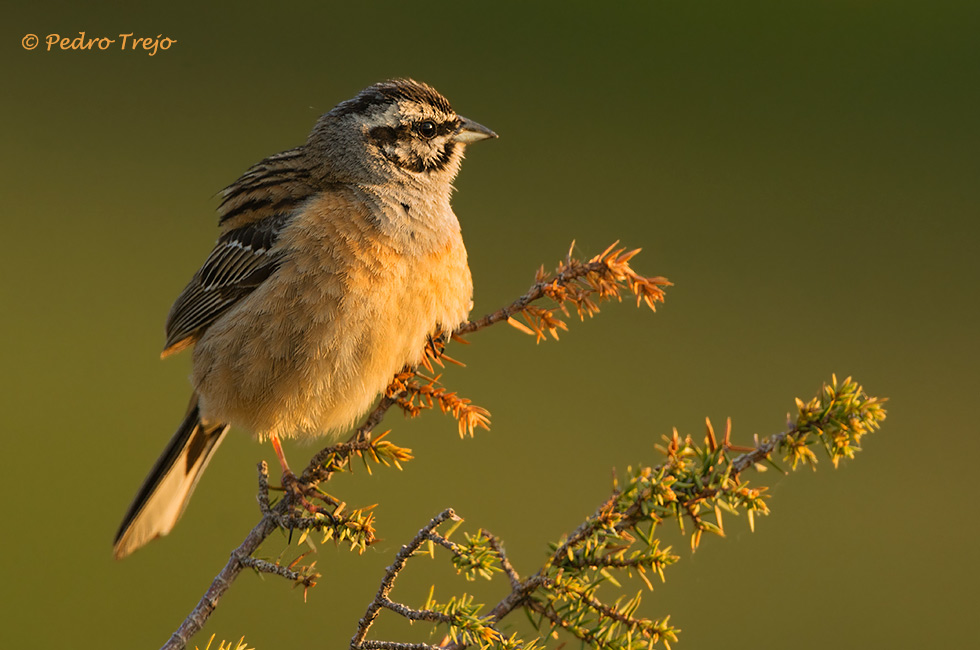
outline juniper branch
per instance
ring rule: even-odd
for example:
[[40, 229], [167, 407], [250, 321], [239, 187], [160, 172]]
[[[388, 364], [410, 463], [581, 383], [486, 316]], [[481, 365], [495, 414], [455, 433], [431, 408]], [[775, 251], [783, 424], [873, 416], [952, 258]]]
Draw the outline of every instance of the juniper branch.
[[442, 546], [457, 555], [459, 554], [459, 549], [457, 544], [432, 531], [427, 538], [440, 546]]
[[278, 564], [249, 556], [239, 558], [239, 562], [245, 567], [254, 569], [259, 572], [273, 574], [307, 586], [312, 586], [315, 582], [314, 576], [305, 575]]
[[427, 643], [399, 643], [396, 641], [366, 641], [360, 645], [361, 650], [439, 650], [439, 646], [431, 645]]
[[[234, 550], [225, 566], [214, 579], [204, 595], [199, 602], [166, 643], [162, 646], [162, 650], [183, 650], [192, 636], [202, 629], [204, 624], [217, 606], [220, 599], [229, 588], [244, 567], [241, 558], [251, 556], [261, 544], [277, 527], [271, 517], [263, 516], [259, 522], [249, 533], [241, 545]], [[286, 504], [284, 500], [277, 504], [276, 509], [284, 513]]]
[[[537, 281], [528, 291], [510, 304], [475, 321], [469, 321], [456, 330], [454, 336], [462, 336], [483, 329], [500, 321], [509, 321], [514, 324], [512, 317], [525, 311], [534, 302], [544, 297], [552, 298], [565, 313], [564, 301], [569, 300], [575, 304], [580, 316], [591, 315], [599, 311], [587, 294], [598, 291], [600, 300], [618, 296], [618, 285], [623, 284], [637, 296], [637, 303], [645, 302], [651, 309], [655, 309], [655, 302], [664, 300], [662, 287], [672, 285], [664, 277], [646, 277], [636, 274], [630, 267], [628, 261], [640, 251], [639, 248], [624, 254], [624, 249], [614, 250], [618, 242], [611, 245], [602, 253], [583, 263], [571, 257], [571, 253], [574, 243], [553, 277], [545, 274], [543, 269], [537, 273]], [[576, 289], [576, 283], [585, 280], [589, 289]], [[557, 320], [554, 325], [564, 328], [564, 324]], [[555, 338], [554, 327], [548, 324]]]
[[[214, 579], [202, 598], [160, 650], [184, 650], [191, 637], [201, 630], [225, 593], [246, 565], [242, 560], [251, 557], [270, 534], [277, 528], [290, 509], [288, 499], [283, 499], [270, 507], [268, 499], [268, 470], [262, 471], [263, 462], [260, 467], [259, 490], [258, 499], [263, 516], [238, 547], [231, 553], [228, 561]], [[319, 458], [328, 456], [329, 452], [352, 453], [370, 443], [370, 434], [380, 422], [386, 412], [395, 402], [383, 398], [358, 429], [353, 439], [347, 443], [329, 448], [318, 453], [303, 472], [303, 477], [315, 474]]]
[[[757, 437], [755, 446], [729, 460], [726, 455], [728, 451], [741, 450], [730, 443], [728, 431], [720, 445], [709, 425], [706, 450], [714, 454], [712, 465], [720, 465], [717, 478], [723, 481], [722, 488], [709, 481], [688, 492], [669, 492], [676, 500], [676, 514], [686, 512], [693, 518], [700, 520], [695, 508], [698, 503], [718, 495], [724, 490], [743, 489], [739, 480], [741, 474], [758, 463], [769, 460], [774, 452], [787, 449], [795, 461], [797, 452], [790, 442], [795, 440], [807, 445], [806, 435], [815, 434], [821, 439], [832, 438], [834, 446], [827, 445], [833, 461], [851, 455], [856, 446], [849, 446], [852, 440], [856, 443], [862, 435], [877, 428], [886, 415], [879, 399], [867, 396], [859, 386], [848, 378], [839, 386], [835, 376], [830, 384], [824, 386], [819, 396], [807, 403], [797, 400], [800, 415], [787, 429], [761, 441]], [[634, 528], [643, 520], [660, 521], [660, 516], [649, 508], [654, 485], [670, 487], [668, 471], [676, 468], [683, 454], [673, 455], [682, 449], [676, 430], [668, 450], [668, 461], [655, 468], [649, 468], [637, 476], [652, 477], [647, 488], [636, 492], [626, 504], [620, 502], [626, 493], [618, 487], [598, 509], [555, 549], [541, 569], [533, 575], [512, 585], [511, 591], [492, 608], [488, 619], [493, 627], [517, 608], [526, 607], [545, 616], [557, 627], [574, 628], [564, 618], [532, 598], [538, 590], [556, 587], [557, 583], [550, 575], [552, 569], [580, 569], [586, 566], [615, 566], [622, 561], [616, 558], [601, 558], [597, 561], [576, 559], [575, 553], [585, 541], [604, 529], [622, 533]], [[630, 626], [646, 623], [611, 608], [584, 591], [578, 599], [601, 615]], [[667, 634], [667, 622], [648, 624], [651, 634]], [[708, 522], [702, 522], [693, 538], [698, 539], [702, 529], [708, 529]], [[459, 650], [467, 646], [460, 643], [449, 646]], [[684, 443], [684, 451], [690, 450], [688, 438]], [[568, 592], [567, 584], [560, 591]]]
[[396, 399], [385, 395], [368, 415], [352, 436], [345, 443], [324, 448], [312, 457], [300, 477], [300, 482], [307, 485], [311, 485], [328, 480], [339, 469], [331, 465], [326, 465], [326, 461], [333, 455], [341, 455], [347, 457], [359, 451], [365, 451], [370, 448], [371, 438], [371, 433], [378, 426], [389, 409], [396, 404]]
[[[602, 299], [618, 295], [618, 284], [624, 285], [653, 309], [655, 301], [664, 299], [660, 287], [671, 284], [662, 278], [645, 278], [636, 274], [629, 268], [628, 261], [639, 250], [624, 254], [621, 250], [613, 252], [615, 244], [587, 263], [578, 262], [569, 255], [554, 277], [546, 278], [542, 271], [529, 291], [509, 305], [474, 321], [464, 323], [452, 336], [458, 338], [510, 318], [543, 297], [551, 297], [564, 308], [563, 300], [567, 289], [580, 314], [593, 314], [597, 309], [589, 298], [590, 292], [597, 291]], [[202, 598], [163, 646], [161, 650], [183, 650], [192, 636], [201, 630], [222, 597], [248, 562], [245, 558], [250, 558], [273, 531], [284, 525], [309, 522], [288, 517], [291, 506], [289, 497], [282, 499], [273, 506], [269, 504], [267, 474], [260, 471], [259, 501], [262, 517], [230, 556], [229, 560], [213, 580]], [[322, 449], [311, 460], [298, 479], [297, 484], [304, 487], [312, 487], [331, 478], [351, 456], [371, 450], [371, 434], [391, 407], [397, 404], [404, 393], [386, 393], [347, 442]], [[460, 420], [460, 431], [471, 430], [483, 422], [485, 413], [478, 407], [469, 406], [463, 399], [459, 404], [460, 412], [467, 416], [466, 421]], [[360, 650], [426, 650], [431, 647], [425, 644], [402, 644], [383, 642], [365, 642]], [[582, 279], [592, 279], [592, 289], [570, 291], [571, 284]], [[545, 317], [543, 321], [550, 327], [553, 319]], [[507, 576], [516, 576], [511, 567]], [[533, 579], [522, 584], [534, 584]]]
[[512, 589], [516, 589], [521, 585], [521, 580], [519, 575], [511, 563], [502, 546], [497, 537], [485, 531], [481, 531], [481, 534], [485, 536], [498, 558], [504, 572], [507, 576], [511, 584]]
[[355, 650], [364, 648], [363, 643], [370, 629], [380, 612], [381, 608], [389, 606], [392, 602], [388, 597], [399, 574], [404, 568], [407, 561], [426, 541], [430, 539], [430, 535], [438, 525], [449, 519], [459, 520], [452, 509], [446, 509], [434, 518], [424, 527], [419, 531], [410, 543], [402, 547], [396, 555], [394, 562], [387, 569], [375, 598], [369, 606], [364, 616], [360, 619], [357, 631], [351, 640], [350, 647]]

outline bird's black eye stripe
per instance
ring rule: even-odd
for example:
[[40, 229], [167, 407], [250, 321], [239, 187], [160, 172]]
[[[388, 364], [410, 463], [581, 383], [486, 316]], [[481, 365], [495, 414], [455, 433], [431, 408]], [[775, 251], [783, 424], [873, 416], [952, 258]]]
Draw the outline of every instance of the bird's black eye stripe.
[[450, 135], [458, 131], [461, 121], [457, 118], [442, 122], [436, 122], [430, 119], [418, 121], [413, 124], [411, 128], [418, 135], [427, 140], [439, 135]]
[[416, 123], [415, 122], [414, 129], [419, 135], [425, 139], [430, 139], [435, 136], [438, 130], [435, 122], [431, 120], [424, 120]]

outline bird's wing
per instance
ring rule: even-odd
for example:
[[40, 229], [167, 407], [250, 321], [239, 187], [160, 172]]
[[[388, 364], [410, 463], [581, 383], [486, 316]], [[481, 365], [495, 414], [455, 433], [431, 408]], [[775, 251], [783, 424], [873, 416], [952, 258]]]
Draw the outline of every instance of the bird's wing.
[[278, 236], [305, 200], [314, 194], [300, 150], [290, 150], [270, 157], [254, 166], [230, 187], [223, 191], [223, 201], [219, 210], [223, 232], [208, 258], [179, 296], [170, 310], [166, 325], [166, 343], [162, 356], [168, 356], [193, 344], [213, 322], [256, 288], [276, 270], [281, 261], [281, 253], [274, 247]]

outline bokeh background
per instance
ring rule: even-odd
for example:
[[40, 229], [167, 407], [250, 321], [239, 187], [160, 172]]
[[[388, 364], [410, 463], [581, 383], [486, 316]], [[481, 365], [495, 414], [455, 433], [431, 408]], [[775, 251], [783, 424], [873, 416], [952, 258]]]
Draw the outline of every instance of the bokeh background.
[[[342, 478], [330, 486], [353, 506], [376, 503], [381, 542], [362, 556], [324, 546], [317, 561], [324, 577], [307, 602], [283, 580], [243, 575], [196, 642], [242, 636], [256, 648], [345, 647], [391, 556], [430, 517], [447, 506], [503, 538], [519, 571], [534, 571], [550, 541], [573, 529], [608, 494], [612, 469], [658, 461], [653, 445], [673, 428], [700, 435], [708, 416], [719, 426], [731, 415], [738, 441], [780, 430], [796, 396], [809, 398], [832, 373], [855, 376], [873, 394], [890, 398], [888, 420], [854, 461], [782, 477], [769, 471], [773, 514], [750, 533], [745, 521], [727, 520], [728, 539], [707, 539], [693, 556], [673, 529], [663, 533], [684, 558], [643, 602], [645, 615], [666, 616], [683, 630], [679, 648], [961, 647], [973, 641], [977, 583], [976, 426], [980, 212], [980, 8], [966, 2], [341, 3], [101, 4], [35, 2], [4, 10], [2, 33], [3, 243], [0, 319], [5, 498], [0, 587], [4, 647], [156, 648], [170, 635], [256, 520], [254, 466], [273, 452], [239, 432], [224, 442], [175, 533], [120, 563], [111, 560], [111, 535], [141, 481], [186, 407], [189, 358], [158, 361], [164, 315], [215, 239], [214, 194], [260, 158], [302, 142], [317, 116], [374, 81], [408, 75], [439, 87], [462, 114], [493, 127], [502, 137], [470, 149], [455, 199], [475, 274], [477, 315], [495, 309], [526, 290], [538, 265], [554, 266], [574, 239], [585, 256], [617, 240], [644, 249], [634, 266], [676, 282], [657, 314], [619, 303], [546, 345], [500, 325], [452, 352], [469, 367], [447, 373], [446, 382], [493, 413], [493, 431], [461, 442], [450, 419], [434, 413], [412, 422], [392, 413], [383, 426], [418, 455], [404, 470]], [[76, 34], [176, 38], [165, 53], [24, 51], [23, 35]], [[418, 606], [433, 580], [439, 597], [467, 591], [495, 603], [506, 586], [466, 584], [452, 575], [445, 558], [413, 564], [394, 595]], [[424, 626], [408, 627], [391, 616], [375, 628], [382, 639], [425, 640]], [[286, 451], [298, 466], [314, 449], [291, 444]], [[272, 539], [264, 551], [275, 558], [283, 540]]]

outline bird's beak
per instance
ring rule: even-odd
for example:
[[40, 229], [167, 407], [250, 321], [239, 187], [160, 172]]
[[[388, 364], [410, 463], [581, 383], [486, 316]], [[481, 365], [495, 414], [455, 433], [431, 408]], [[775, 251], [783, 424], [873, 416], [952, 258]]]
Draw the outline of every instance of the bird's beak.
[[455, 142], [467, 144], [490, 138], [498, 138], [497, 134], [488, 128], [476, 122], [460, 116], [461, 123], [459, 129], [453, 138]]

